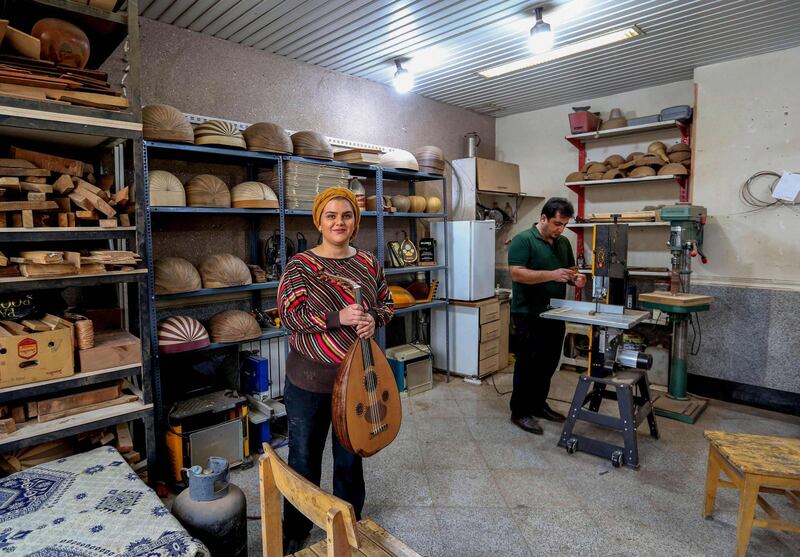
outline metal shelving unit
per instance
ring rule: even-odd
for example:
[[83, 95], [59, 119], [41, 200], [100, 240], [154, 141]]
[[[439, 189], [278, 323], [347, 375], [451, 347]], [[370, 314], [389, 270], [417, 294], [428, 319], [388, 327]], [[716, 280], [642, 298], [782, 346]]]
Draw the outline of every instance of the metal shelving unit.
[[[613, 138], [630, 137], [662, 131], [678, 130], [681, 136], [680, 142], [690, 144], [691, 128], [690, 123], [678, 120], [668, 120], [660, 122], [570, 135], [565, 136], [566, 140], [578, 150], [578, 169], [583, 168], [587, 160], [587, 144]], [[678, 200], [682, 202], [689, 202], [690, 192], [690, 177], [666, 175], [636, 178], [571, 182], [566, 182], [565, 186], [577, 194], [578, 200], [576, 210], [576, 217], [582, 219], [585, 214], [585, 194], [586, 188], [608, 187], [631, 185], [663, 184], [674, 183], [679, 187]], [[567, 226], [575, 231], [577, 238], [576, 254], [584, 253], [585, 243], [585, 230], [595, 223], [574, 223]], [[668, 223], [652, 222], [643, 223], [625, 223], [633, 226], [662, 226]], [[662, 275], [636, 275], [632, 273], [633, 276], [659, 277]], [[576, 290], [576, 298], [580, 300], [580, 292]]]
[[[88, 227], [58, 228], [49, 227], [26, 229], [9, 228], [0, 230], [0, 241], [7, 251], [17, 244], [40, 242], [72, 243], [85, 241], [106, 242], [108, 246], [144, 253], [144, 201], [140, 160], [136, 155], [142, 132], [139, 86], [139, 33], [137, 0], [128, 0], [129, 12], [109, 12], [67, 0], [20, 0], [0, 6], [0, 18], [25, 23], [29, 18], [56, 17], [76, 23], [86, 31], [92, 42], [92, 56], [88, 66], [97, 67], [121, 44], [127, 41], [127, 96], [130, 106], [128, 110], [114, 111], [10, 97], [0, 97], [0, 137], [14, 143], [43, 145], [57, 153], [59, 149], [81, 151], [87, 159], [100, 159], [111, 151], [116, 184], [120, 187], [126, 183], [125, 166], [126, 147], [134, 154], [127, 162], [133, 171], [133, 189], [137, 209], [136, 226], [112, 228]], [[18, 430], [0, 440], [0, 452], [7, 452], [120, 423], [142, 420], [148, 465], [153, 470], [156, 462], [150, 358], [150, 329], [136, 311], [128, 312], [129, 307], [147, 308], [149, 302], [147, 269], [134, 270], [49, 278], [12, 277], [0, 279], [0, 292], [43, 290], [59, 290], [70, 287], [94, 287], [100, 285], [116, 285], [116, 298], [127, 317], [127, 329], [137, 333], [142, 343], [142, 363], [88, 372], [76, 372], [73, 376], [0, 389], [0, 403], [8, 403], [51, 394], [55, 396], [68, 390], [126, 378], [133, 383], [141, 400], [78, 414], [49, 422], [30, 421], [18, 425]]]
[[[287, 209], [283, 182], [285, 163], [292, 161], [348, 169], [352, 175], [374, 179], [378, 199], [383, 195], [384, 180], [407, 181], [410, 195], [414, 193], [416, 181], [443, 181], [443, 205], [447, 206], [445, 176], [384, 168], [374, 165], [362, 165], [224, 148], [172, 143], [160, 141], [143, 141], [142, 146], [146, 209], [145, 214], [146, 259], [150, 274], [151, 302], [147, 318], [151, 332], [157, 422], [162, 425], [163, 384], [160, 371], [162, 359], [169, 357], [158, 354], [156, 325], [162, 308], [176, 309], [181, 307], [179, 301], [209, 297], [208, 303], [214, 303], [213, 297], [220, 297], [227, 294], [250, 292], [254, 294], [251, 301], [255, 305], [262, 304], [257, 291], [277, 289], [278, 281], [238, 287], [201, 290], [179, 294], [155, 295], [153, 267], [154, 257], [152, 249], [153, 220], [164, 214], [182, 218], [205, 215], [235, 215], [250, 219], [249, 254], [252, 263], [258, 263], [259, 220], [263, 217], [277, 217], [279, 226], [269, 226], [279, 233], [281, 238], [286, 238], [286, 219], [290, 217], [310, 217], [311, 210]], [[279, 209], [196, 208], [192, 207], [151, 207], [149, 203], [149, 185], [146, 176], [152, 158], [189, 162], [217, 162], [243, 166], [249, 179], [257, 180], [258, 168], [271, 167], [278, 177]], [[422, 219], [448, 218], [446, 213], [392, 213], [381, 211], [362, 211], [362, 217], [374, 218], [377, 236], [376, 255], [380, 261], [384, 261], [384, 221], [389, 218]], [[202, 351], [223, 349], [259, 341], [288, 337], [288, 332], [282, 329], [264, 332], [260, 337], [239, 343], [212, 343]], [[445, 270], [444, 293], [446, 289], [447, 260], [442, 264], [431, 266], [417, 266], [386, 270], [387, 275]], [[447, 300], [438, 300], [395, 311], [397, 315], [420, 311], [447, 304]], [[280, 242], [280, 267], [285, 267], [287, 258], [285, 242]], [[378, 342], [385, 347], [385, 332], [381, 328], [378, 333]], [[417, 234], [412, 226], [412, 239]]]

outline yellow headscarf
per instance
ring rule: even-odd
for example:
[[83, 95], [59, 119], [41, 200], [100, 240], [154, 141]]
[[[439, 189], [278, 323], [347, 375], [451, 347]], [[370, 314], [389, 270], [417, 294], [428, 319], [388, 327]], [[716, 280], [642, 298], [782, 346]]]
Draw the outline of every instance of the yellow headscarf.
[[319, 228], [323, 211], [327, 203], [331, 200], [337, 198], [342, 198], [348, 201], [353, 208], [354, 213], [355, 225], [351, 240], [356, 237], [360, 223], [360, 210], [355, 195], [349, 189], [341, 187], [333, 187], [325, 190], [316, 196], [312, 209], [312, 216], [315, 227]]

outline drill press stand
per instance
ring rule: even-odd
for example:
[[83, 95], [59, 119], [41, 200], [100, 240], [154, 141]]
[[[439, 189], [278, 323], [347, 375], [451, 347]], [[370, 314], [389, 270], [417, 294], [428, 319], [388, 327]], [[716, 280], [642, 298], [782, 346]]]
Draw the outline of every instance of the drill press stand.
[[653, 401], [656, 413], [661, 416], [691, 424], [695, 423], [707, 406], [707, 400], [687, 394], [687, 362], [689, 353], [688, 336], [690, 313], [708, 311], [710, 307], [711, 297], [699, 295], [680, 293], [674, 295], [667, 293], [656, 292], [639, 295], [639, 303], [647, 309], [657, 309], [669, 314], [670, 320], [673, 324], [673, 334], [668, 392], [667, 396], [661, 395]]

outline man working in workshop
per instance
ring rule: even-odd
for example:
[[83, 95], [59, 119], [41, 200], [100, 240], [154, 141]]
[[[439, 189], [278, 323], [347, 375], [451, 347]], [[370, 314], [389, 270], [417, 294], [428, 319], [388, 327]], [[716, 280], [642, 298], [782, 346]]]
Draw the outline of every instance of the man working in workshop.
[[512, 396], [510, 401], [511, 419], [514, 424], [528, 432], [542, 435], [543, 429], [537, 418], [562, 423], [566, 417], [550, 408], [546, 401], [552, 377], [559, 362], [565, 330], [565, 322], [542, 319], [539, 314], [547, 310], [550, 298], [565, 298], [567, 283], [582, 289], [587, 279], [575, 270], [575, 261], [569, 240], [561, 235], [574, 212], [572, 204], [565, 198], [549, 198], [543, 207], [539, 221], [529, 229], [515, 236], [511, 242], [508, 253], [508, 263], [513, 284], [511, 313], [515, 329], [515, 361]]

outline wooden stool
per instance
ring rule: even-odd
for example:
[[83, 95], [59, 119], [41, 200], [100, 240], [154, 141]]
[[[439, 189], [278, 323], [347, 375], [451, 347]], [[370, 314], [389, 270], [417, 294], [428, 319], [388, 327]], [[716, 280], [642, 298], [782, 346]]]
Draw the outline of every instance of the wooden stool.
[[282, 557], [282, 544], [281, 495], [317, 526], [326, 530], [326, 539], [293, 555], [300, 557], [326, 556], [331, 557], [422, 557], [367, 517], [357, 523], [352, 505], [322, 490], [298, 474], [279, 458], [269, 444], [263, 443], [264, 453], [259, 462], [260, 466], [261, 516], [263, 552], [264, 557]]
[[[783, 494], [796, 508], [800, 509], [800, 439], [713, 431], [705, 431], [705, 437], [710, 441], [703, 517], [710, 518], [713, 513], [717, 487], [734, 488], [740, 490], [736, 551], [736, 557], [745, 557], [753, 526], [800, 533], [800, 522], [791, 522], [783, 518], [759, 493]], [[756, 503], [764, 510], [769, 518], [763, 519], [755, 517]], [[729, 480], [719, 479], [721, 470]]]

